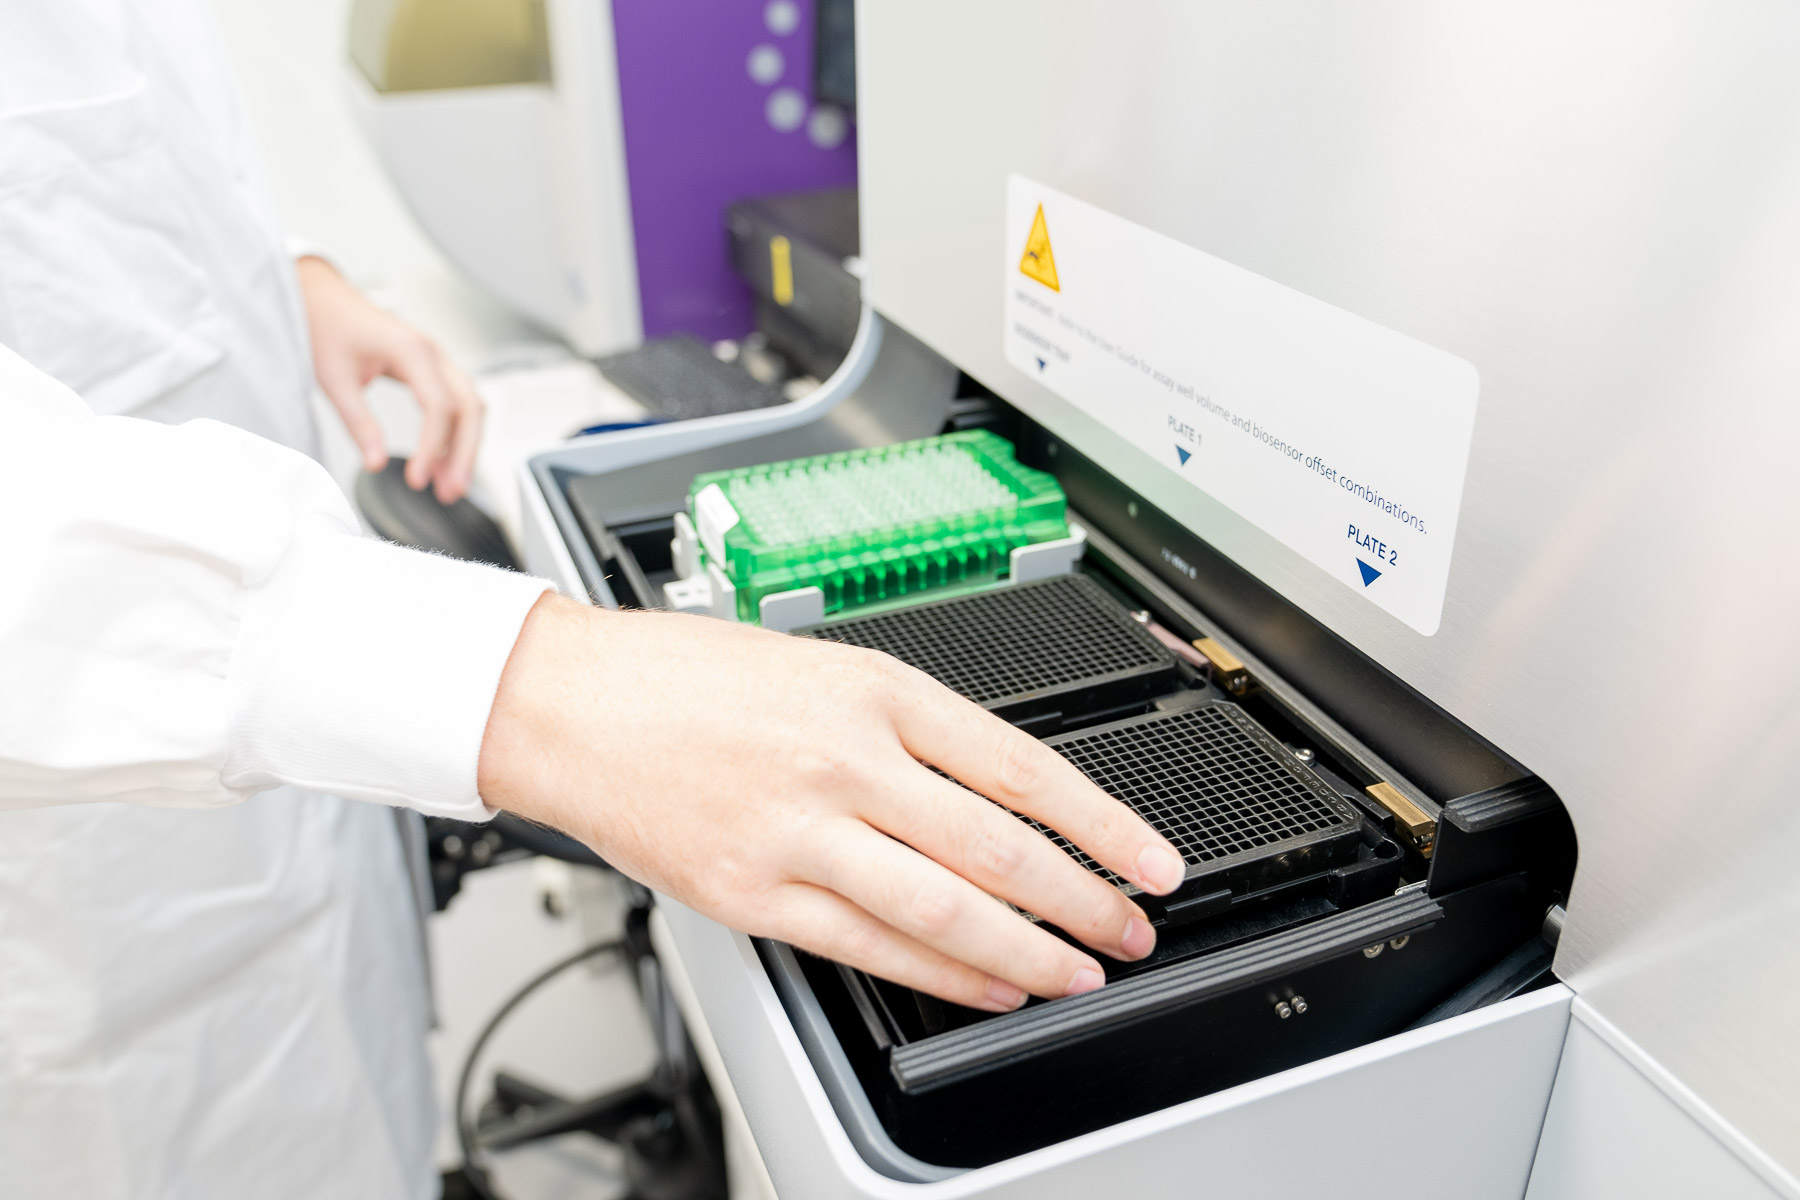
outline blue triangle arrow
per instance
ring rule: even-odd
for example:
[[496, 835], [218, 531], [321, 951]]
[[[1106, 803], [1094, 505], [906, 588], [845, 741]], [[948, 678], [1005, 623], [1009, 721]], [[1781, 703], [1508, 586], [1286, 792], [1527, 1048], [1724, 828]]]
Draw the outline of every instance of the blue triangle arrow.
[[1365, 587], [1368, 586], [1384, 573], [1372, 567], [1358, 557], [1357, 562]]
[[1178, 445], [1176, 451], [1179, 457], [1180, 465], [1185, 465], [1191, 456], [1192, 452]]
[[1035, 359], [1040, 372], [1044, 370], [1046, 365], [1046, 360], [1041, 357]]

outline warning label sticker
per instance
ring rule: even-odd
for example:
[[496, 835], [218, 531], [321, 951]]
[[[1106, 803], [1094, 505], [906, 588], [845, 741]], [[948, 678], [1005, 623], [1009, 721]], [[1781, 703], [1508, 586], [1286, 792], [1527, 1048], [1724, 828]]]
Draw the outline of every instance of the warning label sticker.
[[1027, 277], [1045, 285], [1053, 291], [1059, 291], [1053, 253], [1045, 220], [1042, 204], [1037, 209], [1019, 265], [1019, 271]]
[[1226, 262], [1016, 174], [1008, 180], [1004, 344], [1007, 361], [1131, 442], [1154, 462], [1229, 507], [1422, 635], [1434, 635], [1440, 622], [1479, 392], [1478, 373], [1469, 362]]

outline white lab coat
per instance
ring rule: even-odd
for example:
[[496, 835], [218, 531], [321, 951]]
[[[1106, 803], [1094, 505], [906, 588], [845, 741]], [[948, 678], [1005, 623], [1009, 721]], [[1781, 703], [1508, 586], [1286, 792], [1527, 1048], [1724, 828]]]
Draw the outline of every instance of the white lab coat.
[[[453, 686], [443, 730], [412, 738], [417, 763], [378, 748], [360, 771], [281, 742], [292, 722], [321, 723], [304, 705], [330, 696], [330, 679], [266, 683], [285, 696], [243, 716], [259, 625], [321, 621], [312, 637], [354, 643], [355, 595], [310, 597], [304, 585], [246, 609], [246, 582], [294, 575], [300, 547], [330, 544], [314, 574], [347, 571], [348, 510], [273, 448], [213, 433], [162, 441], [57, 411], [54, 397], [25, 413], [17, 362], [1, 374], [0, 465], [9, 475], [0, 520], [37, 526], [12, 538], [5, 590], [36, 598], [0, 618], [0, 806], [107, 795], [137, 800], [0, 813], [0, 1192], [9, 1197], [434, 1197], [432, 1084], [424, 1049], [428, 1002], [417, 920], [390, 809], [282, 786], [240, 804], [206, 808], [288, 780], [348, 783], [348, 793], [474, 813], [470, 742], [534, 586], [496, 585], [459, 616], [489, 620], [472, 677]], [[75, 390], [95, 412], [174, 422], [208, 416], [310, 452], [310, 358], [293, 269], [220, 39], [201, 0], [15, 0], [0, 7], [0, 342]], [[432, 737], [444, 738], [465, 782], [433, 782]], [[227, 456], [208, 505], [164, 500], [196, 486]], [[362, 576], [392, 600], [410, 567]]]

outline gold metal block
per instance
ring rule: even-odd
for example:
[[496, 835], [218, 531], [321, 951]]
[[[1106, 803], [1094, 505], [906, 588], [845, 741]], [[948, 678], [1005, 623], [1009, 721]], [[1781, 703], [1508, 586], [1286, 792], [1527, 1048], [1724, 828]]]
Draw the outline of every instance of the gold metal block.
[[1430, 857], [1435, 839], [1436, 821], [1415, 803], [1386, 781], [1381, 781], [1370, 785], [1365, 789], [1366, 793], [1394, 816], [1397, 827], [1425, 857]]
[[1212, 665], [1214, 683], [1230, 694], [1241, 695], [1247, 690], [1250, 676], [1247, 667], [1216, 640], [1209, 637], [1196, 640], [1193, 645]]

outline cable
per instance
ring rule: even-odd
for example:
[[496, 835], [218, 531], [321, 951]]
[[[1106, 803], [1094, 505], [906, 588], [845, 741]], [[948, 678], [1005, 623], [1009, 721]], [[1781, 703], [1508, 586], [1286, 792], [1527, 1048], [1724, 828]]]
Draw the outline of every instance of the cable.
[[625, 948], [623, 940], [612, 940], [592, 944], [552, 964], [523, 985], [503, 1004], [477, 1036], [466, 1058], [459, 1076], [454, 1103], [454, 1115], [462, 1161], [462, 1171], [471, 1186], [483, 1200], [503, 1200], [489, 1186], [485, 1171], [474, 1163], [472, 1152], [475, 1131], [466, 1115], [467, 1094], [479, 1056], [492, 1036], [511, 1012], [540, 987], [571, 967], [601, 954], [622, 952]]

